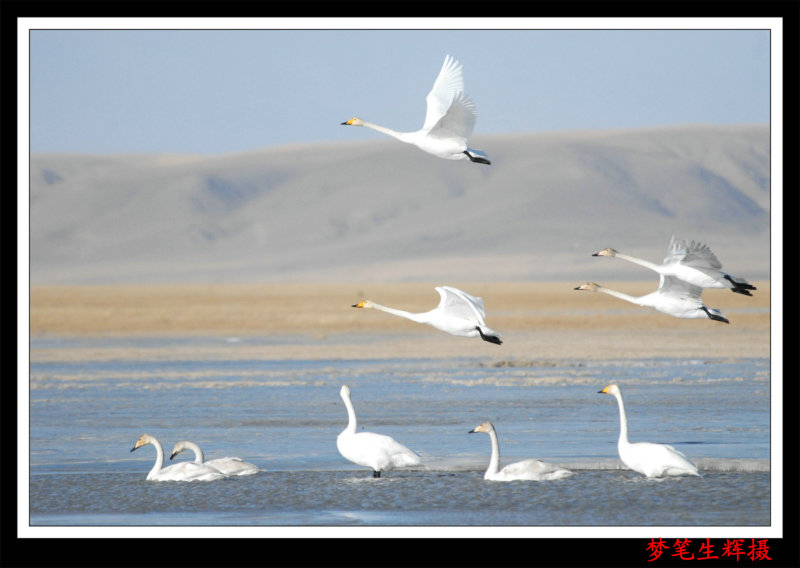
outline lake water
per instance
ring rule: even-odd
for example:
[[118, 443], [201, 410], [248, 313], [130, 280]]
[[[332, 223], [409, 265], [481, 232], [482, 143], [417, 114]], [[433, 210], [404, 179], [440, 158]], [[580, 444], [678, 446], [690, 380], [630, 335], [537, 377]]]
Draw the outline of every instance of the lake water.
[[[766, 359], [672, 359], [590, 361], [499, 362], [479, 357], [452, 359], [281, 360], [246, 359], [236, 355], [237, 347], [270, 340], [250, 337], [232, 343], [226, 338], [114, 339], [44, 339], [32, 339], [31, 350], [58, 348], [64, 359], [30, 363], [28, 517], [31, 526], [183, 527], [190, 526], [303, 527], [615, 527], [763, 527], [771, 524], [770, 417], [770, 362]], [[156, 457], [151, 445], [130, 453], [137, 438], [145, 432], [159, 438], [168, 456], [174, 443], [185, 438], [201, 445], [208, 459], [236, 455], [264, 469], [256, 475], [209, 482], [154, 482], [144, 480]], [[337, 451], [336, 438], [348, 421], [339, 393], [342, 384], [350, 385], [360, 429], [387, 434], [422, 454], [425, 466], [409, 470], [394, 470], [375, 480], [369, 470], [346, 461]], [[671, 443], [699, 466], [703, 476], [649, 480], [621, 466], [616, 448], [620, 420], [615, 398], [597, 392], [612, 381], [622, 386], [632, 440]], [[500, 440], [501, 464], [533, 457], [570, 467], [577, 475], [559, 481], [498, 483], [482, 479], [490, 454], [489, 436], [467, 432], [485, 420], [493, 421]], [[174, 346], [226, 345], [232, 350], [230, 359], [182, 360], [160, 356]], [[73, 348], [102, 350], [110, 346], [144, 347], [140, 354], [127, 358], [80, 361], [68, 355]]]

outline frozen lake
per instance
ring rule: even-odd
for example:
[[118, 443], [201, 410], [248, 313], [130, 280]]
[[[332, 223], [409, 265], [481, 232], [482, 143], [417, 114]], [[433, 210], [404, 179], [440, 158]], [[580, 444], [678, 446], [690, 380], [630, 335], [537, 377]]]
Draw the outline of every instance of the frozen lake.
[[[288, 360], [244, 359], [235, 355], [237, 347], [273, 339], [179, 338], [154, 339], [32, 339], [30, 350], [55, 349], [65, 357], [30, 363], [29, 524], [36, 526], [244, 526], [255, 527], [458, 526], [576, 527], [597, 526], [770, 526], [770, 365], [767, 359], [558, 360], [501, 363], [480, 358]], [[138, 437], [145, 432], [159, 438], [168, 456], [174, 443], [185, 438], [201, 445], [208, 459], [234, 455], [256, 464], [264, 470], [253, 476], [207, 482], [149, 482], [144, 479], [156, 459], [151, 446], [129, 452]], [[360, 429], [387, 434], [423, 455], [424, 467], [394, 471], [374, 480], [369, 470], [346, 461], [336, 449], [336, 437], [347, 424], [347, 413], [338, 393], [342, 383], [350, 386]], [[626, 402], [631, 440], [671, 443], [698, 465], [704, 476], [651, 480], [621, 467], [616, 448], [620, 420], [614, 398], [597, 392], [612, 381], [621, 385]], [[498, 429], [502, 464], [533, 457], [570, 467], [577, 474], [561, 481], [499, 483], [482, 480], [490, 455], [489, 436], [467, 432], [487, 419]], [[176, 345], [218, 345], [230, 342], [230, 359], [186, 360], [151, 355]], [[145, 348], [140, 356], [82, 359], [68, 356], [72, 349], [103, 349], [111, 344]]]

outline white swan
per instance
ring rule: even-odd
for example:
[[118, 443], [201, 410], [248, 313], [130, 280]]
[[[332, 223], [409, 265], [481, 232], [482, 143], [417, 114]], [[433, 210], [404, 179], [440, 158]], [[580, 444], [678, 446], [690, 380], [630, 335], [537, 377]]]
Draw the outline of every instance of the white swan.
[[254, 474], [260, 471], [258, 467], [237, 457], [229, 457], [221, 458], [205, 461], [203, 452], [197, 444], [189, 441], [180, 441], [175, 444], [169, 459], [171, 460], [184, 451], [191, 450], [195, 453], [195, 464], [210, 466], [218, 470], [227, 475], [249, 475]]
[[337, 447], [342, 456], [354, 463], [371, 468], [373, 472], [373, 477], [380, 477], [382, 472], [398, 467], [406, 467], [422, 465], [419, 455], [388, 436], [370, 432], [357, 432], [357, 421], [353, 405], [350, 398], [350, 388], [346, 385], [342, 385], [340, 395], [345, 404], [349, 419], [348, 426], [337, 436]]
[[435, 287], [440, 296], [440, 302], [436, 308], [427, 312], [415, 313], [387, 307], [365, 299], [351, 307], [376, 309], [391, 314], [406, 318], [413, 321], [430, 325], [444, 332], [459, 336], [472, 337], [480, 336], [483, 340], [498, 345], [502, 344], [501, 334], [487, 327], [484, 321], [485, 315], [483, 299], [449, 286]]
[[727, 288], [736, 293], [752, 296], [749, 290], [756, 290], [755, 286], [749, 284], [746, 280], [729, 275], [721, 270], [722, 264], [708, 246], [694, 241], [688, 242], [673, 235], [668, 248], [668, 253], [661, 265], [642, 259], [621, 253], [612, 248], [605, 248], [591, 256], [616, 257], [640, 265], [655, 271], [664, 276], [672, 276], [701, 288]]
[[707, 318], [726, 323], [730, 323], [718, 309], [710, 308], [703, 304], [701, 297], [702, 289], [672, 276], [661, 275], [659, 287], [655, 292], [642, 296], [633, 296], [601, 286], [593, 282], [588, 282], [574, 289], [605, 293], [640, 306], [653, 308], [663, 313], [679, 318]]
[[621, 391], [618, 385], [612, 384], [597, 392], [604, 394], [612, 394], [616, 399], [618, 404], [620, 417], [620, 433], [618, 443], [618, 453], [623, 464], [632, 470], [651, 478], [656, 477], [690, 475], [701, 476], [696, 467], [684, 454], [669, 445], [645, 442], [631, 443], [628, 439], [627, 419]]
[[422, 150], [441, 158], [455, 160], [469, 160], [487, 165], [491, 163], [485, 152], [467, 147], [467, 140], [472, 133], [477, 113], [474, 102], [465, 95], [461, 65], [448, 54], [431, 91], [427, 96], [427, 111], [423, 126], [420, 130], [412, 132], [400, 132], [353, 117], [341, 125], [364, 126], [393, 137], [401, 141], [415, 145]]
[[227, 477], [224, 473], [210, 466], [197, 464], [192, 462], [183, 462], [166, 467], [162, 467], [164, 462], [164, 451], [159, 441], [154, 437], [147, 434], [143, 434], [139, 438], [130, 452], [149, 444], [156, 448], [156, 460], [153, 467], [146, 477], [147, 480], [160, 481], [210, 481]]
[[494, 481], [532, 480], [536, 481], [555, 480], [571, 476], [574, 472], [564, 468], [535, 459], [529, 459], [513, 463], [504, 467], [503, 469], [499, 469], [500, 456], [498, 438], [493, 424], [487, 420], [468, 433], [487, 432], [491, 441], [492, 451], [489, 465], [484, 475], [484, 479]]

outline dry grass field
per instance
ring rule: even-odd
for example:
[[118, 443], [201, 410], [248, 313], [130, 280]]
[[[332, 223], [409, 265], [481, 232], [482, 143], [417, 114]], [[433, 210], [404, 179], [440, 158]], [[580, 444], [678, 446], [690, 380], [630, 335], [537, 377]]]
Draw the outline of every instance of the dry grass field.
[[[351, 308], [364, 297], [385, 305], [416, 312], [432, 309], [440, 300], [432, 284], [410, 283], [368, 284], [292, 284], [113, 286], [33, 286], [30, 290], [30, 336], [218, 336], [232, 339], [253, 336], [281, 337], [281, 341], [236, 349], [237, 356], [262, 358], [415, 357], [487, 356], [499, 361], [542, 361], [548, 358], [747, 357], [770, 357], [770, 282], [760, 281], [752, 298], [721, 290], [705, 290], [705, 304], [721, 309], [731, 322], [727, 325], [709, 320], [681, 320], [601, 294], [573, 290], [580, 282], [453, 283], [458, 287], [485, 299], [488, 325], [503, 334], [504, 344], [500, 347], [475, 339], [450, 336], [432, 328], [379, 312]], [[639, 296], [653, 290], [654, 281], [642, 282], [602, 282], [606, 286]], [[209, 358], [230, 356], [230, 349], [223, 344], [219, 349], [209, 348], [201, 355]], [[74, 352], [75, 357], [131, 356], [106, 349], [101, 353]], [[38, 350], [32, 357], [47, 358], [46, 350]], [[170, 356], [199, 355], [173, 352]]]

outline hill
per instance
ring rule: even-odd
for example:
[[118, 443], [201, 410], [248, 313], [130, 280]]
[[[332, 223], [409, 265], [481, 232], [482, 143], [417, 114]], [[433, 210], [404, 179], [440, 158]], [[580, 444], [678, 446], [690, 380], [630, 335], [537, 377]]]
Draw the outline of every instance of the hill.
[[655, 261], [662, 260], [671, 234], [708, 243], [730, 272], [752, 280], [769, 278], [770, 216], [770, 142], [768, 125], [716, 126], [692, 125], [617, 131], [572, 132], [476, 137], [472, 142], [490, 155], [492, 166], [441, 160], [393, 140], [379, 138], [348, 143], [274, 147], [227, 155], [32, 155], [30, 162], [30, 272], [32, 284], [197, 283], [368, 281], [423, 282], [543, 280], [608, 280], [653, 278], [645, 269], [620, 261], [592, 258], [591, 254], [607, 246]]

